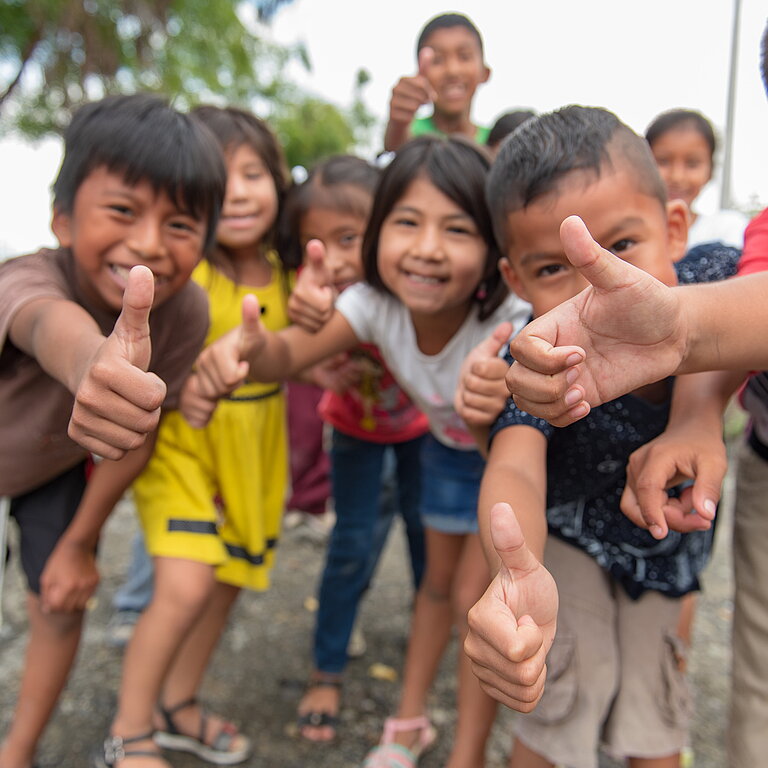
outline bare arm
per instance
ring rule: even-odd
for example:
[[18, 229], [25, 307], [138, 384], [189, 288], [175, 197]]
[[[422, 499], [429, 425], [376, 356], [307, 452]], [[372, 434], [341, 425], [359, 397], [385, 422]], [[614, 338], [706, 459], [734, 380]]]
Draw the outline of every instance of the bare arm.
[[98, 583], [99, 577], [95, 562], [95, 550], [104, 523], [119, 500], [145, 466], [153, 450], [155, 439], [154, 433], [141, 447], [125, 454], [124, 458], [114, 461], [105, 459], [98, 463], [93, 471], [75, 516], [52, 552], [41, 575], [41, 598], [43, 611], [64, 611], [83, 610]]

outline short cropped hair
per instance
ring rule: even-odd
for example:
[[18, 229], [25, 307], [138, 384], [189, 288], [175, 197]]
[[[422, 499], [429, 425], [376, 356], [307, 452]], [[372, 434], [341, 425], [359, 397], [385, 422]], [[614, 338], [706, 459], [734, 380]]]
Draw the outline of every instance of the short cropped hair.
[[288, 192], [278, 229], [277, 250], [286, 269], [297, 269], [303, 263], [303, 250], [300, 238], [301, 220], [311, 208], [324, 208], [355, 216], [367, 223], [373, 198], [380, 174], [380, 170], [361, 158], [350, 155], [337, 155], [326, 160], [314, 167], [304, 182], [295, 186]]
[[55, 208], [65, 213], [72, 213], [76, 192], [89, 174], [100, 167], [122, 174], [129, 186], [147, 180], [157, 192], [161, 190], [179, 207], [188, 210], [195, 217], [206, 221], [205, 251], [210, 250], [214, 242], [218, 218], [226, 189], [226, 171], [219, 146], [208, 130], [188, 116], [173, 109], [162, 97], [146, 94], [112, 96], [84, 105], [76, 111], [64, 135], [64, 158], [53, 188]]
[[659, 200], [665, 206], [667, 199], [666, 189], [647, 142], [606, 109], [571, 105], [526, 121], [502, 144], [488, 179], [486, 193], [496, 235], [503, 249], [507, 247], [506, 217], [511, 212], [524, 208], [541, 197], [556, 190], [560, 181], [573, 171], [589, 171], [598, 179], [604, 168], [612, 168], [619, 164], [630, 168], [639, 188], [646, 194]]
[[508, 292], [498, 269], [499, 252], [483, 193], [490, 161], [487, 151], [473, 142], [460, 136], [423, 135], [412, 139], [400, 148], [392, 161], [383, 172], [375, 195], [370, 219], [363, 239], [362, 252], [365, 279], [372, 287], [383, 292], [389, 292], [379, 274], [378, 261], [379, 240], [383, 223], [410, 185], [418, 178], [425, 178], [471, 217], [487, 246], [487, 253], [480, 285], [475, 287], [474, 300], [479, 306], [479, 317], [486, 320], [503, 301]]
[[428, 39], [435, 32], [441, 29], [445, 29], [457, 27], [463, 27], [470, 31], [477, 39], [480, 49], [481, 55], [484, 55], [484, 47], [482, 37], [478, 29], [472, 21], [466, 15], [455, 13], [448, 13], [439, 15], [430, 20], [423, 28], [418, 38], [416, 49], [417, 60], [421, 49], [428, 45]]
[[645, 137], [650, 147], [664, 134], [671, 130], [692, 129], [700, 134], [708, 146], [710, 155], [710, 162], [714, 163], [714, 157], [717, 147], [717, 142], [714, 130], [710, 121], [698, 111], [685, 109], [673, 109], [660, 114], [651, 122], [646, 130]]
[[506, 136], [516, 129], [520, 125], [536, 115], [535, 111], [524, 109], [520, 109], [505, 113], [499, 116], [490, 130], [485, 145], [492, 149], [496, 148]]

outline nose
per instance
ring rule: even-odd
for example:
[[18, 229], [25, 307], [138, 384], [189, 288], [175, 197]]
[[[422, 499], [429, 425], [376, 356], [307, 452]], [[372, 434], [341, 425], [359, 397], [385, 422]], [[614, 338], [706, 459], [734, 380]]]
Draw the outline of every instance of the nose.
[[225, 197], [227, 202], [229, 202], [242, 199], [245, 195], [245, 181], [242, 174], [238, 172], [232, 172], [228, 174]]
[[437, 226], [429, 225], [423, 225], [416, 233], [412, 249], [413, 255], [425, 259], [435, 260], [441, 258], [442, 254], [442, 247], [440, 233]]
[[163, 236], [162, 223], [157, 217], [144, 216], [137, 219], [132, 228], [127, 243], [129, 248], [136, 254], [145, 259], [151, 259], [163, 256], [166, 252]]

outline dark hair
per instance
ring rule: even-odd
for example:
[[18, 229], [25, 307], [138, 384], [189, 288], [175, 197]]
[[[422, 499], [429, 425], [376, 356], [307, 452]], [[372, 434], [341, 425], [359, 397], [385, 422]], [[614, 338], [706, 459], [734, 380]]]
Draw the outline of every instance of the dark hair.
[[216, 228], [226, 186], [226, 171], [220, 149], [208, 130], [186, 115], [174, 109], [162, 98], [146, 93], [124, 96], [112, 96], [85, 105], [77, 110], [64, 134], [64, 157], [53, 188], [55, 209], [71, 214], [77, 190], [89, 174], [99, 167], [106, 167], [108, 171], [123, 173], [127, 184], [134, 185], [146, 179], [156, 191], [163, 190], [178, 207], [187, 209], [194, 217], [206, 220], [205, 250], [209, 251], [215, 241]]
[[574, 171], [589, 171], [598, 179], [603, 168], [623, 164], [631, 168], [633, 178], [644, 193], [659, 200], [663, 206], [666, 202], [666, 190], [648, 144], [613, 114], [605, 109], [572, 105], [529, 120], [515, 130], [501, 146], [488, 179], [486, 194], [497, 238], [504, 249], [507, 243], [506, 217], [510, 212], [524, 208], [535, 200], [555, 190], [562, 178]]
[[378, 267], [378, 254], [380, 233], [384, 221], [415, 179], [425, 178], [471, 217], [487, 246], [486, 260], [480, 285], [472, 287], [473, 300], [479, 304], [479, 316], [482, 321], [490, 316], [506, 297], [507, 291], [498, 269], [499, 252], [483, 192], [490, 161], [486, 151], [474, 143], [459, 136], [445, 137], [434, 135], [424, 135], [413, 139], [402, 146], [383, 173], [374, 198], [370, 219], [363, 239], [362, 254], [365, 278], [370, 285], [380, 291], [389, 292], [381, 278]]
[[699, 133], [705, 141], [709, 149], [710, 155], [710, 162], [714, 163], [714, 157], [717, 147], [717, 142], [714, 130], [709, 120], [699, 112], [686, 109], [674, 109], [662, 113], [653, 119], [646, 130], [645, 136], [646, 140], [651, 147], [665, 133], [672, 130], [691, 129]]
[[496, 148], [507, 135], [513, 131], [520, 125], [536, 115], [534, 111], [526, 109], [521, 109], [508, 112], [501, 115], [496, 121], [490, 131], [485, 145], [492, 149]]
[[286, 269], [297, 269], [303, 261], [303, 249], [300, 240], [301, 220], [312, 207], [320, 207], [351, 214], [367, 222], [380, 171], [363, 159], [349, 155], [336, 155], [314, 167], [305, 181], [293, 187], [287, 194], [278, 229], [277, 250]]
[[439, 15], [430, 20], [423, 28], [418, 38], [416, 49], [416, 54], [417, 58], [422, 48], [428, 45], [428, 39], [435, 32], [441, 29], [447, 29], [457, 27], [463, 27], [470, 31], [476, 38], [480, 47], [480, 53], [484, 56], [484, 50], [483, 41], [480, 32], [471, 20], [464, 15], [456, 13], [449, 13]]
[[760, 69], [763, 82], [767, 94], [768, 96], [768, 23], [767, 23], [761, 39], [760, 52]]
[[221, 108], [210, 105], [202, 105], [194, 108], [191, 112], [192, 117], [199, 121], [209, 129], [215, 137], [226, 155], [236, 150], [243, 145], [249, 145], [262, 160], [275, 184], [278, 204], [278, 216], [275, 222], [265, 236], [265, 243], [270, 246], [274, 244], [278, 217], [289, 185], [289, 177], [282, 150], [273, 132], [265, 122], [248, 111], [234, 107]]

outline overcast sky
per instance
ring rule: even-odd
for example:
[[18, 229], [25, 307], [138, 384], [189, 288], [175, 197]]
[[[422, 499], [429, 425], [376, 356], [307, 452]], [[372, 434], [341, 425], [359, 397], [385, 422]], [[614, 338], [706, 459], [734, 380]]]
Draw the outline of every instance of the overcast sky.
[[[435, 14], [453, 10], [469, 14], [484, 36], [487, 62], [493, 70], [492, 79], [478, 90], [474, 112], [475, 121], [490, 124], [501, 113], [515, 107], [530, 107], [543, 112], [572, 102], [607, 107], [640, 133], [658, 112], [675, 107], [697, 108], [707, 115], [721, 133], [724, 128], [733, 7], [733, 0], [545, 0], [523, 3], [512, 0], [475, 0], [470, 4], [453, 6], [431, 0], [392, 0], [388, 3], [354, 2], [347, 0], [298, 0], [278, 13], [270, 33], [281, 43], [304, 41], [314, 65], [311, 74], [294, 73], [306, 87], [343, 106], [349, 104], [356, 70], [363, 66], [373, 77], [364, 94], [369, 108], [384, 121], [390, 89], [400, 76], [415, 71], [415, 40], [422, 25]], [[768, 205], [768, 103], [759, 75], [759, 42], [766, 20], [766, 0], [742, 0], [734, 154], [733, 197], [738, 205]], [[57, 141], [43, 142], [31, 148], [10, 138], [0, 141], [0, 253], [17, 253], [50, 241], [48, 190], [61, 156]], [[719, 189], [713, 184], [699, 206], [706, 211], [716, 207]]]

